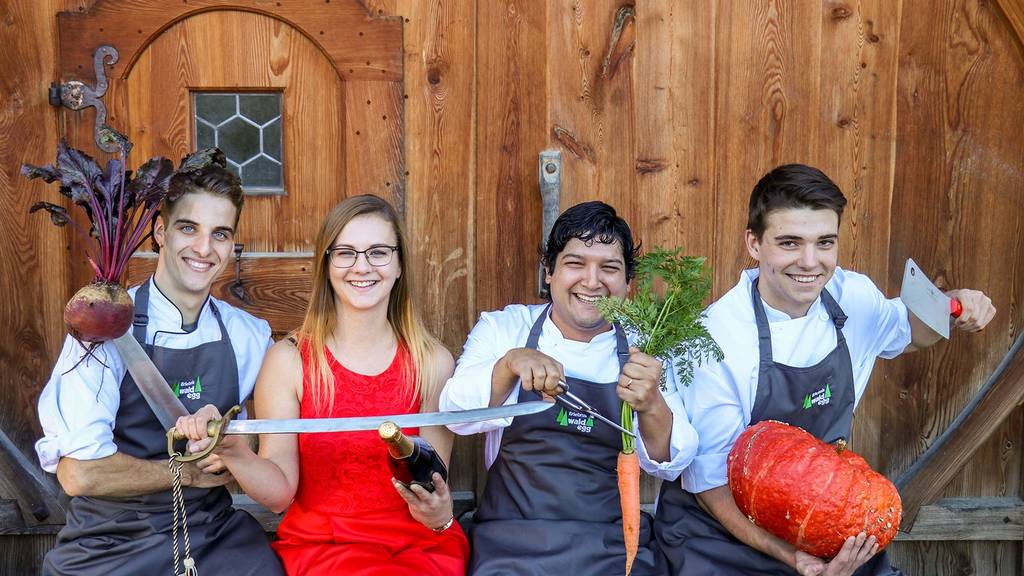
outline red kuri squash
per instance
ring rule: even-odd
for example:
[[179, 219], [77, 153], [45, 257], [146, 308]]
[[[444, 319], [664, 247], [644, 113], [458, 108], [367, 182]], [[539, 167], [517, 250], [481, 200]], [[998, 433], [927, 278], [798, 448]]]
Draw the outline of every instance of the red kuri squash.
[[775, 421], [762, 421], [748, 428], [738, 438], [728, 457], [728, 474], [729, 484], [738, 508], [754, 523], [808, 553], [823, 558], [835, 556], [847, 538], [863, 531], [876, 537], [880, 550], [896, 536], [902, 512], [900, 497], [895, 487], [888, 479], [871, 469], [863, 458], [842, 446], [828, 445], [800, 428]]

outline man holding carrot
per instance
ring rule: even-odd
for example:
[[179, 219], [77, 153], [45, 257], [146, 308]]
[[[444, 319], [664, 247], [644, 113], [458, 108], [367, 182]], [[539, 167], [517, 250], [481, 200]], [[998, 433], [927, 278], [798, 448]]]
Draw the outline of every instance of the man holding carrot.
[[[663, 371], [660, 361], [629, 346], [624, 331], [606, 321], [594, 305], [601, 296], [626, 297], [637, 250], [628, 226], [609, 205], [589, 201], [566, 210], [553, 225], [543, 256], [551, 302], [544, 305], [511, 305], [502, 310], [484, 313], [470, 334], [454, 374], [441, 393], [441, 410], [460, 410], [515, 403], [569, 390], [610, 419], [619, 415], [624, 401], [639, 414], [633, 423], [640, 468], [656, 476], [673, 480], [691, 460], [697, 439], [677, 395], [675, 373], [670, 367], [663, 392], [659, 385]], [[619, 489], [638, 490], [639, 470], [616, 471], [616, 460], [622, 446], [620, 431], [581, 412], [558, 406], [543, 413], [495, 421], [450, 426], [458, 434], [486, 433], [485, 462], [489, 468], [487, 485], [473, 521], [471, 574], [563, 574], [604, 576], [624, 572], [626, 555], [622, 523], [640, 533], [633, 574], [665, 574], [665, 561], [652, 534], [651, 519], [638, 510], [620, 509]]]
[[[849, 436], [853, 412], [866, 387], [875, 360], [932, 345], [941, 337], [918, 320], [899, 299], [886, 299], [868, 277], [837, 267], [840, 219], [847, 200], [825, 173], [808, 166], [793, 164], [776, 168], [759, 180], [750, 197], [746, 246], [759, 267], [742, 272], [739, 283], [707, 310], [707, 328], [724, 351], [724, 360], [696, 368], [693, 385], [683, 390], [683, 401], [700, 438], [698, 453], [678, 482], [664, 482], [657, 509], [656, 532], [674, 575], [889, 575], [900, 574], [865, 534], [851, 535], [834, 559], [811, 557], [752, 523], [737, 508], [727, 482], [727, 456], [745, 427], [767, 419], [799, 426], [828, 443]], [[954, 325], [970, 333], [982, 330], [996, 312], [988, 297], [975, 290], [955, 290], [947, 293], [961, 302], [964, 310]]]
[[[165, 433], [110, 341], [89, 352], [69, 336], [51, 376], [39, 399], [39, 416], [45, 436], [35, 444], [42, 469], [55, 474], [70, 499], [66, 524], [44, 561], [43, 575], [120, 574], [178, 574], [177, 553], [184, 554], [187, 541], [197, 566], [207, 573], [275, 575], [283, 573], [260, 525], [247, 513], [231, 509], [231, 496], [223, 486], [233, 479], [216, 456], [182, 468], [182, 485], [189, 530], [187, 540], [180, 534], [182, 519], [172, 516], [172, 475], [167, 462]], [[239, 178], [226, 169], [218, 150], [210, 167], [175, 174], [152, 235], [159, 252], [155, 276], [130, 291], [135, 307], [134, 334], [190, 412], [212, 402], [224, 411], [250, 396], [262, 358], [271, 341], [269, 324], [210, 296], [211, 286], [230, 258], [243, 198]], [[172, 527], [179, 530], [178, 551], [172, 550]]]

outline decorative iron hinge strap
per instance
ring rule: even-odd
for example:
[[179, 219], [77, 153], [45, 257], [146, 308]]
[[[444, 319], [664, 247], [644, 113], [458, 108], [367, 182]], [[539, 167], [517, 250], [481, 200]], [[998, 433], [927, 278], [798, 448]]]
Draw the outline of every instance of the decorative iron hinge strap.
[[113, 65], [118, 61], [119, 55], [117, 50], [111, 45], [102, 45], [95, 50], [93, 60], [96, 79], [96, 85], [95, 89], [76, 79], [59, 84], [55, 82], [51, 83], [49, 91], [49, 102], [52, 106], [59, 107], [63, 106], [75, 111], [81, 110], [91, 106], [96, 108], [96, 116], [94, 130], [94, 137], [99, 148], [109, 153], [115, 153], [118, 149], [116, 142], [100, 139], [100, 127], [106, 123], [107, 112], [104, 104], [101, 99], [107, 91], [108, 83], [105, 71], [105, 65]]

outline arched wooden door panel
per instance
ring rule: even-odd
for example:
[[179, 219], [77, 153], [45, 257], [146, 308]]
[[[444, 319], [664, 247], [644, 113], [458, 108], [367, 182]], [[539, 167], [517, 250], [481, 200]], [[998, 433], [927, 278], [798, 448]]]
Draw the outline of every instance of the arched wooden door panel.
[[[120, 60], [109, 70], [110, 86], [105, 99], [109, 124], [126, 133], [135, 146], [129, 162], [133, 167], [158, 154], [176, 161], [196, 147], [195, 95], [213, 92], [280, 94], [280, 153], [283, 191], [248, 195], [236, 239], [244, 245], [240, 275], [246, 298], [229, 289], [236, 279], [235, 266], [229, 265], [213, 287], [215, 295], [268, 320], [278, 335], [299, 324], [308, 296], [313, 244], [320, 221], [337, 201], [354, 194], [375, 193], [404, 208], [404, 176], [402, 115], [401, 18], [374, 18], [355, 0], [328, 2], [312, 8], [308, 2], [275, 2], [271, 11], [267, 2], [233, 3], [212, 0], [175, 3], [138, 0], [133, 2], [99, 2], [83, 14], [59, 14], [62, 79], [81, 79], [96, 47], [109, 43], [120, 52]], [[64, 111], [67, 138], [77, 147], [93, 151], [93, 111]], [[155, 267], [155, 253], [138, 254], [127, 273], [130, 285], [147, 277]], [[73, 286], [87, 282], [90, 273], [80, 262], [83, 251], [72, 241]]]

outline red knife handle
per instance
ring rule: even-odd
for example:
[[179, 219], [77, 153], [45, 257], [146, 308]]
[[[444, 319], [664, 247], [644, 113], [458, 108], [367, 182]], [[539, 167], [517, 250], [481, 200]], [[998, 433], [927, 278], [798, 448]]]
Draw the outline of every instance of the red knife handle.
[[959, 318], [963, 311], [962, 303], [956, 298], [950, 298], [950, 313], [953, 318]]

